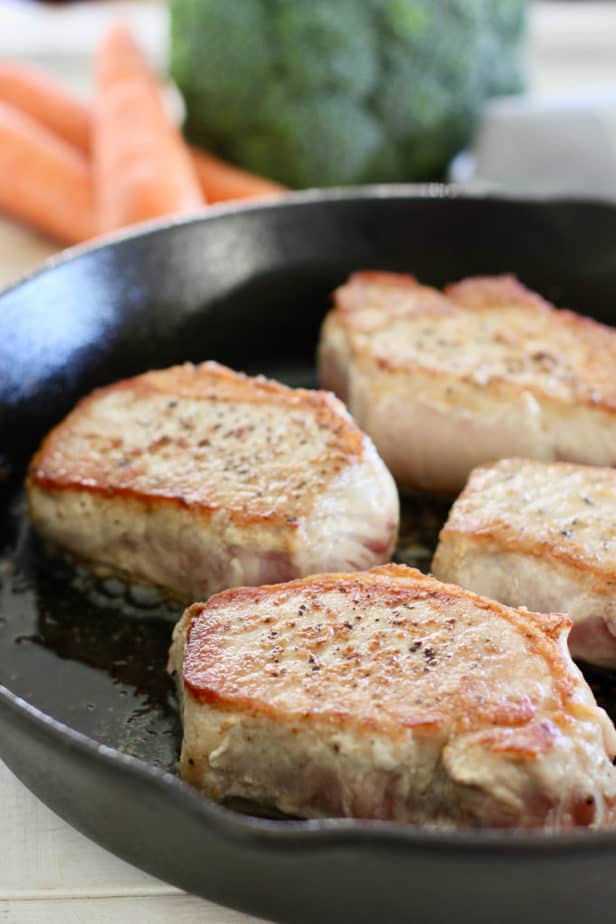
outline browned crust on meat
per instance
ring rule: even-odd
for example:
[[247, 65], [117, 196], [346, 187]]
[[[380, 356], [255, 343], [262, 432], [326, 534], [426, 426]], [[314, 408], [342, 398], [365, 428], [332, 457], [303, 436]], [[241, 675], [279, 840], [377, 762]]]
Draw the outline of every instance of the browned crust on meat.
[[[273, 406], [311, 416], [320, 430], [328, 432], [328, 452], [318, 470], [319, 482], [312, 485], [314, 494], [324, 489], [351, 463], [362, 457], [365, 449], [365, 437], [348, 415], [342, 404], [329, 392], [290, 388], [260, 376], [254, 379], [213, 362], [205, 362], [199, 365], [189, 363], [123, 380], [96, 390], [81, 400], [70, 414], [48, 434], [32, 461], [27, 483], [30, 490], [37, 489], [47, 492], [84, 491], [109, 499], [132, 499], [145, 506], [165, 504], [177, 507], [190, 507], [205, 517], [220, 509], [221, 504], [208, 498], [206, 484], [198, 498], [179, 490], [170, 493], [164, 483], [136, 487], [132, 464], [139, 464], [140, 458], [131, 458], [125, 468], [110, 465], [105, 454], [98, 451], [86, 452], [77, 463], [73, 458], [67, 464], [62, 447], [70, 439], [81, 419], [88, 416], [90, 409], [105, 396], [124, 391], [133, 393], [137, 399], [153, 395], [169, 396], [170, 403], [184, 399]], [[240, 499], [224, 503], [225, 511], [238, 524], [265, 523], [282, 524], [291, 531], [297, 528], [297, 518], [263, 503]], [[185, 464], [194, 462], [193, 470], [199, 472], [198, 460], [191, 458], [191, 449], [179, 438], [173, 447]], [[170, 448], [169, 438], [160, 438], [147, 447], [147, 452]], [[108, 450], [118, 450], [123, 438], [120, 432], [109, 444]], [[311, 505], [311, 498], [306, 491], [300, 500], [308, 510]], [[244, 451], [246, 464], [251, 465], [250, 448], [248, 444]], [[242, 434], [234, 434], [238, 447], [241, 452]], [[302, 477], [298, 470], [296, 480], [302, 485]]]
[[[387, 311], [388, 316], [435, 315], [449, 314], [457, 309], [455, 305], [434, 288], [423, 285], [412, 275], [373, 270], [354, 272], [344, 284], [336, 289], [333, 294], [335, 310], [341, 312], [348, 324], [353, 324], [353, 313], [373, 306], [382, 308]], [[397, 292], [403, 301], [397, 303], [391, 301]]]
[[[616, 413], [616, 389], [612, 372], [616, 362], [616, 330], [569, 310], [556, 308], [536, 293], [528, 289], [513, 276], [471, 277], [445, 287], [444, 294], [433, 288], [420, 284], [413, 276], [375, 271], [355, 272], [334, 294], [334, 307], [326, 320], [328, 326], [333, 324], [344, 328], [355, 361], [375, 366], [390, 373], [417, 371], [429, 378], [442, 378], [444, 370], [431, 366], [429, 352], [422, 361], [412, 356], [407, 359], [377, 355], [371, 347], [369, 333], [388, 328], [394, 319], [425, 317], [431, 324], [438, 325], [439, 317], [447, 318], [458, 311], [477, 312], [497, 312], [508, 307], [527, 314], [532, 324], [533, 315], [545, 325], [551, 325], [555, 334], [566, 331], [587, 348], [586, 360], [571, 373], [565, 369], [563, 380], [570, 392], [563, 394], [544, 389], [539, 378], [523, 385], [505, 374], [491, 373], [489, 381], [489, 391], [506, 395], [532, 391], [545, 400], [561, 404], [580, 404], [609, 414]], [[456, 370], [451, 377], [471, 386], [483, 389], [485, 384], [476, 382], [476, 369], [469, 372]], [[538, 371], [560, 361], [559, 355], [533, 356]], [[501, 335], [505, 343], [509, 334], [504, 328]]]
[[508, 524], [501, 520], [494, 520], [490, 526], [475, 531], [462, 529], [457, 526], [445, 526], [439, 535], [442, 540], [457, 536], [463, 536], [465, 541], [484, 544], [492, 542], [495, 548], [527, 555], [540, 559], [552, 558], [591, 577], [600, 577], [605, 579], [606, 583], [593, 586], [593, 591], [597, 593], [608, 593], [613, 594], [616, 590], [616, 567], [607, 569], [599, 565], [589, 565], [589, 553], [565, 548], [560, 543], [547, 540], [540, 541], [522, 537], [511, 530]]
[[508, 274], [494, 276], [482, 276], [468, 277], [455, 283], [451, 283], [444, 287], [445, 295], [459, 305], [472, 310], [491, 310], [500, 305], [513, 305], [541, 311], [549, 314], [556, 309], [542, 297], [525, 286], [515, 276]]
[[[567, 308], [557, 308], [538, 294], [525, 286], [512, 274], [492, 277], [471, 277], [446, 286], [444, 291], [447, 296], [463, 307], [475, 310], [496, 310], [507, 305], [512, 305], [543, 313], [585, 340], [603, 357], [612, 362], [616, 361], [616, 330], [588, 316], [581, 315]], [[604, 395], [604, 400], [597, 402], [590, 399], [590, 403], [603, 404], [608, 401], [610, 409], [616, 409], [616, 389], [612, 394]]]
[[[465, 508], [465, 501], [481, 493], [486, 476], [495, 470], [509, 471], [518, 464], [525, 465], [529, 460], [512, 458], [480, 466], [473, 470], [465, 487], [452, 507], [448, 518], [439, 535], [439, 540], [454, 542], [456, 537], [463, 537], [464, 541], [485, 545], [492, 543], [496, 549], [532, 556], [536, 558], [556, 560], [588, 576], [601, 579], [593, 587], [594, 592], [613, 594], [616, 590], [616, 560], [611, 568], [587, 547], [576, 543], [569, 537], [561, 537], [558, 530], [552, 530], [549, 538], [539, 539], [529, 523], [522, 533], [503, 518], [489, 516], [489, 522], [478, 525], [476, 516], [472, 513], [468, 514]], [[581, 467], [573, 463], [549, 463], [549, 468], [565, 472], [577, 471]], [[613, 480], [616, 493], [616, 471], [612, 468], [593, 466], [592, 471], [597, 474], [601, 473]]]
[[418, 285], [417, 279], [412, 274], [401, 274], [377, 270], [367, 270], [352, 273], [343, 285], [338, 287], [334, 291], [333, 296], [336, 307], [344, 312], [351, 312], [363, 308], [366, 300], [366, 289], [371, 284], [386, 288], [398, 289], [402, 287], [413, 289]]
[[[441, 728], [459, 727], [466, 732], [502, 726], [522, 728], [536, 716], [536, 708], [530, 698], [521, 703], [499, 698], [497, 690], [489, 702], [479, 695], [469, 704], [468, 693], [460, 691], [426, 709], [411, 710], [408, 719], [389, 719], [387, 709], [388, 696], [396, 697], [397, 690], [389, 691], [390, 678], [404, 669], [399, 662], [382, 664], [379, 643], [374, 640], [363, 658], [355, 662], [346, 660], [340, 667], [340, 683], [352, 684], [356, 673], [374, 672], [381, 685], [377, 691], [384, 704], [377, 720], [372, 716], [356, 716], [328, 701], [300, 714], [270, 702], [271, 686], [266, 677], [253, 695], [247, 695], [244, 679], [247, 666], [242, 656], [236, 656], [232, 670], [228, 658], [220, 658], [226, 634], [224, 611], [239, 604], [246, 615], [242, 630], [250, 632], [258, 625], [256, 613], [252, 618], [250, 608], [264, 601], [271, 603], [271, 615], [259, 621], [275, 627], [276, 644], [303, 646], [317, 658], [320, 644], [338, 645], [341, 651], [349, 643], [354, 628], [347, 622], [327, 623], [326, 641], [305, 630], [295, 630], [293, 622], [282, 629], [276, 622], [276, 608], [289, 599], [305, 605], [332, 591], [369, 605], [371, 599], [392, 609], [424, 600], [454, 615], [461, 604], [471, 605], [495, 620], [507, 621], [524, 638], [527, 652], [544, 660], [552, 680], [556, 704], [549, 721], [565, 728], [581, 709], [572, 699], [576, 686], [569, 662], [556, 644], [572, 622], [563, 614], [537, 614], [505, 606], [406, 567], [391, 564], [358, 574], [336, 573], [301, 579], [281, 585], [231, 589], [213, 596], [207, 604], [196, 603], [187, 612], [189, 621], [183, 671], [184, 690], [196, 701], [224, 711], [239, 711], [287, 722], [336, 724], [368, 731], [377, 729], [395, 738], [409, 730], [433, 734]], [[493, 739], [496, 747], [523, 754], [540, 752], [547, 746], [548, 732], [524, 735]], [[257, 670], [258, 653], [250, 670]]]

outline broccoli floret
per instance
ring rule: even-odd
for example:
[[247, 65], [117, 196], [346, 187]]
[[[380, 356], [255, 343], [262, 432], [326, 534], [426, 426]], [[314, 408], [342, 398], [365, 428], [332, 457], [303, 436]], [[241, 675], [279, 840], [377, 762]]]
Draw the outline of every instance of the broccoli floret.
[[519, 44], [523, 32], [525, 0], [253, 0], [171, 0], [171, 71], [185, 98], [187, 110], [186, 134], [191, 139], [253, 171], [268, 175], [290, 186], [328, 185], [389, 180], [410, 180], [437, 176], [470, 135], [479, 107], [488, 96], [520, 89]]
[[245, 133], [234, 140], [230, 148], [234, 160], [261, 174], [282, 177], [288, 186], [298, 187], [335, 185], [343, 174], [348, 183], [361, 181], [367, 165], [376, 157], [384, 142], [383, 132], [378, 120], [345, 96], [331, 95], [310, 100], [287, 101], [283, 111], [265, 131]]
[[[352, 0], [312, 0], [308, 2], [283, 2], [273, 4], [270, 22], [273, 32], [272, 39], [275, 44], [277, 77], [282, 83], [290, 99], [324, 97], [332, 93], [358, 100], [363, 98], [374, 89], [379, 73], [378, 44], [369, 7]], [[351, 21], [354, 27], [349, 31]]]
[[267, 88], [275, 85], [276, 69], [268, 45], [269, 18], [266, 4], [259, 0], [243, 0], [239, 3], [216, 0], [182, 0], [172, 7], [171, 32], [173, 74], [184, 95], [188, 117], [187, 130], [196, 136], [217, 143], [243, 130], [249, 114], [259, 107]]

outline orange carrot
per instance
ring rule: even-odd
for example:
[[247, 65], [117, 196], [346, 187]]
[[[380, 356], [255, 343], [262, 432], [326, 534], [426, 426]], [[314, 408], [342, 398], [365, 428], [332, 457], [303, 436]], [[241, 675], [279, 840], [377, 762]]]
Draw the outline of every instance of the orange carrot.
[[[32, 67], [11, 62], [0, 62], [0, 98], [25, 112], [66, 141], [85, 152], [89, 152], [91, 135], [91, 114], [89, 108], [53, 78], [44, 72]], [[242, 198], [281, 194], [286, 189], [279, 184], [236, 167], [209, 153], [192, 147], [193, 166], [204, 199], [209, 202], [216, 202]]]
[[84, 155], [22, 112], [10, 105], [0, 102], [0, 211], [26, 222], [64, 243], [72, 244], [86, 239], [96, 234], [92, 177], [89, 165]]
[[125, 27], [119, 25], [112, 28], [103, 41], [97, 56], [97, 89], [93, 114], [93, 141], [94, 169], [99, 231], [108, 231], [155, 217], [188, 212], [199, 208], [204, 202], [188, 149], [179, 133], [170, 123], [165, 113], [157, 84], [143, 56]]
[[35, 68], [7, 61], [0, 61], [0, 101], [8, 103], [21, 110], [80, 150], [88, 152], [90, 144], [90, 116], [86, 106], [52, 77]]
[[205, 151], [192, 147], [191, 151], [196, 172], [203, 193], [207, 201], [211, 203], [235, 199], [283, 194], [286, 190], [283, 186], [273, 181], [246, 171], [235, 166]]

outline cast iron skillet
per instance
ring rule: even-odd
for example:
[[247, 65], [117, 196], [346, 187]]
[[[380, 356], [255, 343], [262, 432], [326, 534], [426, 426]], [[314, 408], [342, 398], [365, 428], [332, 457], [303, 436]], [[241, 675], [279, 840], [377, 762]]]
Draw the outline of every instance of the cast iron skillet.
[[[261, 371], [298, 385], [314, 383], [313, 360], [318, 330], [331, 291], [354, 268], [408, 270], [438, 285], [471, 274], [511, 271], [552, 300], [612, 323], [616, 317], [616, 207], [594, 203], [521, 201], [466, 197], [441, 188], [377, 187], [356, 191], [299, 194], [282, 203], [212, 212], [208, 217], [155, 228], [70, 252], [0, 296], [0, 548], [4, 548], [0, 571], [0, 755], [29, 788], [75, 827], [128, 861], [191, 892], [258, 915], [288, 922], [437, 922], [577, 924], [580, 918], [612, 924], [616, 899], [616, 832], [556, 835], [489, 832], [442, 833], [389, 824], [333, 820], [307, 822], [258, 818], [212, 804], [179, 781], [174, 772], [179, 736], [173, 695], [163, 669], [173, 609], [161, 606], [142, 588], [123, 589], [115, 582], [95, 586], [84, 573], [52, 567], [28, 529], [20, 487], [27, 460], [44, 433], [89, 389], [130, 374], [180, 361], [212, 358], [250, 372]], [[601, 695], [609, 700], [610, 676], [594, 677]], [[428, 515], [444, 516], [445, 510], [428, 506]]]

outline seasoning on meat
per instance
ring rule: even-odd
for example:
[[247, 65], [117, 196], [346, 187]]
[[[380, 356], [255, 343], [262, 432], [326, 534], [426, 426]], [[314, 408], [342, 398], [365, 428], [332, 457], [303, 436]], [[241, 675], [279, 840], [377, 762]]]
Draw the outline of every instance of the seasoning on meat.
[[344, 400], [359, 425], [369, 434], [401, 487], [455, 493], [461, 489], [474, 466], [501, 458], [514, 456], [605, 465], [616, 465], [616, 330], [568, 311], [556, 309], [510, 276], [471, 278], [446, 288], [444, 295], [408, 276], [379, 272], [355, 273], [335, 294], [335, 306], [323, 324], [320, 348], [320, 376], [323, 387], [330, 388]]
[[545, 463], [522, 459], [509, 459], [474, 470], [462, 495], [455, 501], [441, 535], [431, 569], [438, 578], [447, 580], [510, 605], [524, 605], [535, 611], [565, 611], [574, 623], [568, 642], [573, 656], [597, 665], [616, 667], [616, 469], [561, 463]]
[[329, 393], [289, 388], [266, 379], [247, 377], [212, 362], [146, 373], [101, 389], [88, 396], [48, 435], [32, 463], [28, 483], [31, 518], [42, 536], [83, 559], [165, 587], [185, 601], [200, 599], [225, 587], [285, 580], [326, 569], [356, 569], [387, 561], [395, 545], [399, 513], [396, 486], [369, 439], [356, 426], [341, 403]]
[[598, 827], [615, 822], [616, 772], [610, 761], [616, 752], [616, 732], [567, 652], [568, 618], [561, 615], [537, 615], [507, 607], [396, 564], [360, 573], [319, 575], [281, 585], [230, 590], [189, 608], [175, 630], [169, 669], [178, 673], [184, 731], [181, 764], [183, 778], [215, 799], [240, 796], [306, 817], [348, 816], [443, 826]]

